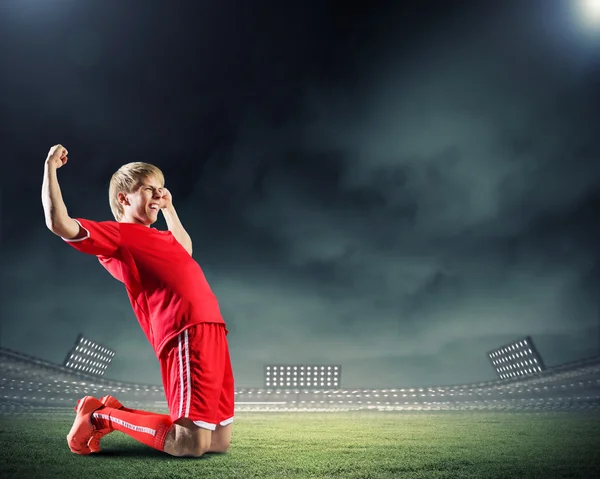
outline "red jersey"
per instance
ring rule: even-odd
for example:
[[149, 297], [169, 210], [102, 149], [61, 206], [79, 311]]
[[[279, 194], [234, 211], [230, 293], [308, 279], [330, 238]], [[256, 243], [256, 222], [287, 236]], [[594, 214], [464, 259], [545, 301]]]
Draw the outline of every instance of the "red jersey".
[[142, 225], [130, 223], [120, 223], [112, 221], [96, 222], [84, 219], [77, 219], [76, 221], [88, 232], [84, 238], [64, 241], [80, 251], [97, 256], [100, 262], [114, 278], [124, 283], [135, 314], [145, 334], [158, 356], [166, 343], [189, 326], [199, 323], [224, 323], [219, 309], [218, 302], [209, 285], [199, 265], [175, 238], [170, 231], [162, 231]]

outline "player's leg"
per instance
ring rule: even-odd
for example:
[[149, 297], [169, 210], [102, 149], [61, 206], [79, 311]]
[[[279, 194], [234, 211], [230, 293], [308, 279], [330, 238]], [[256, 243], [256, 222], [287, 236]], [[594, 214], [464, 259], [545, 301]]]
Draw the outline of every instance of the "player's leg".
[[226, 453], [230, 446], [231, 437], [232, 433], [232, 425], [231, 423], [225, 426], [218, 425], [214, 431], [212, 431], [211, 443], [209, 449], [205, 452], [214, 453]]
[[235, 395], [234, 386], [234, 378], [231, 365], [229, 350], [227, 343], [226, 338], [221, 339], [224, 343], [223, 354], [225, 357], [225, 366], [223, 376], [223, 380], [218, 409], [219, 413], [218, 418], [218, 424], [212, 435], [211, 445], [208, 452], [219, 453], [225, 453], [229, 449], [231, 440], [232, 430], [232, 424], [234, 416], [234, 399]]
[[[102, 438], [106, 435], [115, 431], [105, 424], [106, 422], [99, 421], [92, 418], [90, 421], [93, 421], [96, 426], [92, 435], [87, 444], [90, 453], [95, 453], [100, 452], [101, 448], [100, 443]], [[124, 407], [117, 399], [112, 396], [108, 395], [101, 398], [100, 402], [106, 407], [143, 415], [154, 415], [155, 413], [146, 411], [136, 410]], [[75, 407], [75, 411], [78, 411], [83, 398], [77, 402], [77, 406]], [[105, 413], [108, 411], [106, 408]], [[102, 427], [103, 424], [106, 427]]]
[[92, 413], [92, 424], [96, 430], [120, 431], [138, 441], [144, 444], [159, 450], [164, 450], [164, 443], [168, 434], [174, 426], [174, 424], [169, 415], [151, 413], [145, 412], [141, 414], [137, 412], [131, 412], [116, 408], [105, 407]]
[[119, 431], [146, 445], [174, 456], [183, 457], [199, 457], [207, 451], [210, 445], [212, 431], [198, 427], [191, 420], [183, 418], [173, 422], [170, 416], [145, 412], [143, 414], [105, 407], [92, 414], [92, 423], [97, 429], [108, 428], [112, 431]]
[[[217, 428], [218, 407], [223, 383], [225, 364], [221, 337], [224, 337], [224, 329], [221, 325], [207, 324], [190, 328], [179, 335], [160, 358], [163, 383], [171, 415], [164, 415], [134, 412], [126, 410], [105, 407], [92, 414], [92, 422], [96, 429], [118, 430], [149, 446], [175, 456], [199, 457], [210, 449], [213, 431]], [[227, 433], [231, 428], [224, 427], [216, 437], [224, 442], [219, 442], [219, 451], [223, 450]]]
[[216, 417], [221, 385], [220, 380], [223, 375], [223, 365], [209, 360], [212, 356], [217, 330], [222, 326], [211, 324], [203, 324], [193, 326], [184, 331], [171, 341], [159, 358], [166, 398], [175, 426], [170, 432], [165, 442], [165, 452], [177, 456], [199, 457], [210, 450], [213, 431], [217, 428]]
[[105, 407], [95, 412], [92, 416], [92, 422], [96, 430], [111, 431], [120, 431], [138, 441], [153, 448], [164, 451], [172, 455], [179, 456], [195, 455], [200, 452], [203, 444], [202, 440], [190, 425], [177, 420], [181, 416], [177, 413], [180, 408], [180, 389], [179, 384], [182, 371], [180, 367], [180, 338], [176, 338], [165, 347], [165, 349], [159, 358], [168, 405], [172, 414], [168, 415], [149, 413], [145, 411], [131, 410], [119, 407], [115, 408]]
[[[127, 408], [120, 403], [114, 396], [105, 396], [99, 400], [104, 406], [115, 409], [119, 409], [123, 411], [131, 412], [144, 415], [151, 415], [156, 413]], [[103, 449], [100, 446], [100, 442], [104, 436], [114, 431], [107, 427], [102, 429], [95, 428], [93, 436], [89, 439], [88, 446], [91, 452], [99, 452]], [[79, 411], [79, 405], [83, 399], [80, 399], [75, 407], [75, 411]]]
[[149, 415], [156, 414], [156, 413], [149, 411], [139, 410], [128, 408], [124, 406], [123, 405], [120, 409], [125, 411], [139, 414], [144, 415]]
[[159, 450], [164, 450], [164, 444], [167, 436], [175, 426], [169, 416], [156, 414], [138, 414], [104, 406], [99, 400], [90, 396], [86, 396], [79, 403], [75, 420], [67, 438], [68, 445], [72, 452], [85, 455], [96, 451], [92, 451], [89, 446], [90, 441], [98, 431], [105, 430], [113, 431], [117, 430], [121, 431], [142, 443]]
[[200, 457], [209, 450], [211, 443], [212, 431], [198, 426], [191, 420], [187, 418], [181, 418], [176, 421], [175, 426], [169, 433], [166, 438], [164, 445], [164, 451], [174, 456], [181, 457]]
[[[83, 402], [68, 438], [71, 451], [86, 454], [90, 452], [87, 442], [97, 430], [121, 431], [141, 443], [176, 456], [198, 457], [209, 450], [213, 431], [217, 425], [216, 420], [224, 367], [223, 361], [212, 362], [208, 359], [213, 355], [213, 345], [219, 333], [217, 326], [211, 324], [206, 335], [201, 332], [197, 335], [194, 327], [190, 339], [187, 330], [181, 334], [160, 359], [164, 385], [171, 416], [105, 407], [96, 399]], [[201, 338], [201, 349], [196, 345]], [[193, 350], [190, 355], [190, 344]]]
[[223, 419], [220, 407], [222, 400], [225, 378], [230, 378], [231, 383], [227, 389], [226, 397], [233, 396], [233, 380], [225, 336], [227, 332], [222, 324], [204, 323], [192, 327], [183, 333], [182, 344], [182, 357], [183, 385], [180, 406], [182, 416], [193, 420], [195, 425], [200, 428], [212, 431], [209, 444], [205, 452], [226, 452], [229, 447], [231, 436], [231, 425], [233, 413], [233, 398], [230, 406], [225, 413], [230, 415]]
[[[142, 414], [156, 414], [152, 412], [128, 408], [124, 406], [113, 396], [108, 395], [101, 398], [100, 400], [105, 406], [120, 409], [125, 411], [137, 413]], [[77, 412], [79, 404], [82, 400], [80, 398], [74, 408]]]

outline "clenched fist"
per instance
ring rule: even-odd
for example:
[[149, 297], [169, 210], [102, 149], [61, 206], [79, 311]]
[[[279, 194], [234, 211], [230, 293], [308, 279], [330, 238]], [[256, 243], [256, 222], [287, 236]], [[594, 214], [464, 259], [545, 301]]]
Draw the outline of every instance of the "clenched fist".
[[58, 169], [67, 163], [68, 159], [68, 152], [66, 148], [59, 144], [50, 148], [46, 161], [49, 167], [50, 166]]
[[163, 187], [161, 190], [161, 197], [159, 206], [161, 210], [170, 207], [172, 204], [172, 196], [169, 190], [168, 189]]

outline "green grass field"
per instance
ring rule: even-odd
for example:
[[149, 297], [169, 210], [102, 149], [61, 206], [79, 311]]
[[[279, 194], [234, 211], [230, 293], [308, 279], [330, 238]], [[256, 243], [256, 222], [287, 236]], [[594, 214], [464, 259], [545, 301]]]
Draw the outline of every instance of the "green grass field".
[[177, 459], [142, 445], [119, 432], [103, 438], [103, 451], [97, 455], [79, 456], [69, 452], [65, 438], [74, 417], [74, 412], [45, 414], [37, 412], [29, 415], [0, 416], [0, 478], [78, 478], [136, 478], [239, 478], [243, 479], [292, 478], [373, 478], [503, 478], [581, 478], [592, 479], [600, 477], [600, 413], [488, 413], [484, 412], [392, 413], [367, 412], [347, 413], [239, 413], [234, 424], [234, 434], [230, 451], [221, 455], [213, 454], [197, 459]]

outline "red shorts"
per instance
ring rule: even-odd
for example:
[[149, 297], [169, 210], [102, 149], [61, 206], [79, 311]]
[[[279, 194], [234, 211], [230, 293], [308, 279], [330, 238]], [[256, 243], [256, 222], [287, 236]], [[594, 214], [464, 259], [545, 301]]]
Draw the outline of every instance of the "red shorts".
[[234, 410], [234, 381], [226, 336], [228, 332], [222, 323], [201, 323], [192, 326], [177, 335], [165, 346], [159, 359], [165, 393], [172, 422], [185, 417], [193, 421], [197, 426], [214, 431], [217, 425], [224, 426], [233, 422]]

